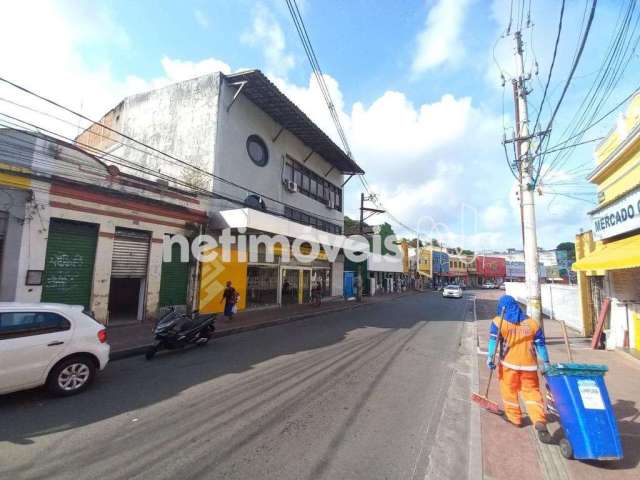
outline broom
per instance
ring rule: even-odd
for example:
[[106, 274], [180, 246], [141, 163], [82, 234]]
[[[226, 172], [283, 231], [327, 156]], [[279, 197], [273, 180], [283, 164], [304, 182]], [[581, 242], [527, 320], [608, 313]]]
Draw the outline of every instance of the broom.
[[[494, 369], [491, 369], [489, 375], [484, 396], [483, 396], [478, 393], [472, 393], [471, 400], [483, 408], [490, 412], [498, 415], [502, 415], [502, 411], [499, 407], [497, 403], [488, 399], [488, 395], [493, 374]], [[497, 344], [499, 343], [502, 324], [505, 313], [505, 308], [503, 307], [501, 314], [498, 330]], [[494, 363], [498, 345], [496, 344], [496, 349], [493, 353], [491, 359], [491, 363]]]

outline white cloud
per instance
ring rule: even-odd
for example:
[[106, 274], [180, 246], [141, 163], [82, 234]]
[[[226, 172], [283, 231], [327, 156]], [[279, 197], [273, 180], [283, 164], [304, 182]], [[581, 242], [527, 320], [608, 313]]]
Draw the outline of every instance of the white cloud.
[[268, 9], [263, 4], [259, 3], [255, 6], [252, 26], [250, 30], [242, 34], [241, 41], [246, 44], [253, 46], [261, 46], [265, 60], [265, 71], [274, 75], [285, 76], [287, 73], [295, 64], [293, 55], [286, 53], [286, 43], [284, 34], [282, 29]]
[[[130, 41], [126, 33], [111, 18], [108, 11], [77, 8], [69, 9], [64, 1], [40, 2], [25, 1], [7, 4], [0, 19], [0, 45], [16, 45], [16, 48], [0, 48], [0, 64], [7, 79], [82, 113], [91, 118], [99, 118], [125, 96], [163, 86], [169, 83], [187, 79], [215, 71], [231, 72], [229, 65], [212, 57], [198, 62], [177, 60], [165, 56], [160, 60], [165, 75], [152, 79], [144, 79], [134, 75], [121, 79], [115, 77], [108, 61], [87, 62], [82, 51], [93, 45], [106, 46], [116, 51], [128, 48]], [[0, 97], [61, 118], [64, 122], [0, 101], [0, 111], [70, 137], [74, 136], [87, 123], [76, 117], [5, 84], [0, 84]], [[31, 34], [25, 34], [24, 25], [29, 25]], [[19, 44], [15, 44], [15, 38], [21, 38]], [[5, 124], [8, 119], [0, 117]]]
[[205, 29], [208, 29], [210, 22], [208, 16], [203, 12], [199, 9], [195, 9], [194, 12], [194, 17], [196, 21], [197, 24], [201, 27]]
[[[373, 191], [379, 194], [385, 206], [403, 222], [413, 227], [423, 217], [437, 224], [442, 237], [449, 245], [483, 249], [517, 245], [519, 240], [519, 210], [507, 208], [513, 197], [513, 181], [505, 167], [500, 142], [502, 121], [498, 115], [481, 107], [471, 98], [445, 94], [431, 103], [413, 104], [402, 91], [385, 91], [369, 104], [358, 102], [346, 106], [338, 81], [326, 74], [325, 79], [357, 160], [365, 169]], [[127, 77], [119, 80], [112, 72], [108, 61], [87, 63], [81, 53], [88, 44], [96, 43], [118, 52], [130, 42], [125, 32], [111, 20], [107, 12], [87, 17], [85, 22], [77, 22], [78, 11], [71, 14], [57, 3], [43, 4], [36, 8], [25, 1], [11, 3], [0, 20], [0, 44], [13, 44], [16, 38], [22, 38], [20, 49], [0, 49], [0, 62], [7, 77], [74, 109], [80, 109], [91, 118], [98, 118], [125, 96], [215, 71], [229, 72], [233, 69], [228, 63], [214, 58], [192, 61], [167, 57], [159, 59], [164, 74], [156, 78]], [[284, 71], [272, 72], [271, 79], [322, 128], [337, 141], [337, 135], [316, 81], [311, 75], [307, 85], [297, 85], [283, 79], [288, 68], [286, 60]], [[559, 224], [565, 239], [577, 231], [575, 203], [565, 207], [567, 199], [546, 202], [543, 195], [538, 212], [542, 240], [559, 238]], [[275, 49], [275, 56], [264, 55], [267, 66], [278, 57], [288, 59], [283, 35], [268, 13], [257, 12], [252, 31]], [[73, 136], [77, 133], [77, 128], [34, 115], [19, 109], [9, 109], [0, 101], [0, 111], [12, 113]], [[356, 178], [346, 186], [347, 213], [354, 214], [361, 188]], [[3, 86], [0, 95], [44, 110], [47, 106]], [[25, 33], [23, 24], [34, 30]]]
[[[115, 50], [126, 48], [129, 44], [129, 37], [112, 19], [106, 9], [85, 7], [67, 8], [66, 1], [38, 2], [28, 1], [10, 2], [3, 5], [3, 13], [0, 17], [0, 44], [13, 47], [0, 49], [0, 62], [4, 77], [92, 117], [102, 113], [129, 90], [128, 80], [119, 81], [114, 78], [108, 61], [93, 61], [90, 66], [81, 54], [96, 45], [109, 47]], [[72, 123], [78, 123], [78, 119], [53, 108], [29, 95], [21, 93], [3, 83], [0, 87], [0, 96], [39, 110], [54, 112]], [[77, 127], [55, 123], [48, 117], [39, 116], [0, 102], [1, 110], [17, 117], [35, 120], [42, 125], [55, 129], [64, 128], [65, 133], [77, 132]]]
[[464, 22], [466, 11], [471, 0], [439, 0], [430, 10], [427, 17], [424, 30], [417, 35], [417, 48], [412, 65], [412, 71], [414, 75], [422, 73], [432, 68], [445, 64], [454, 65], [461, 60], [464, 55], [464, 48], [461, 42], [460, 36]]

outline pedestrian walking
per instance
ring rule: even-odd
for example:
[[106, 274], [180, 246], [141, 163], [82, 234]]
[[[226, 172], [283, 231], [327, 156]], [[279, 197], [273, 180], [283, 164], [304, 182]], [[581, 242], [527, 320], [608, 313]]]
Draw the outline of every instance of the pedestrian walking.
[[227, 317], [227, 321], [231, 321], [233, 317], [237, 310], [237, 303], [239, 296], [237, 292], [233, 286], [231, 281], [226, 281], [226, 287], [223, 293], [222, 298], [220, 303], [225, 302], [224, 311], [224, 316]]
[[[504, 407], [504, 416], [507, 421], [518, 427], [522, 426], [522, 416], [518, 396], [522, 396], [529, 416], [541, 442], [548, 443], [552, 440], [547, 428], [543, 400], [540, 390], [538, 371], [538, 357], [542, 360], [545, 370], [549, 365], [549, 358], [545, 343], [544, 332], [536, 322], [525, 314], [512, 296], [504, 295], [499, 300], [497, 310], [498, 315], [491, 324], [489, 337], [487, 367], [494, 370], [496, 366], [491, 360], [498, 347], [499, 356], [498, 375], [500, 383], [500, 391]], [[504, 307], [504, 321], [500, 323], [500, 316]]]

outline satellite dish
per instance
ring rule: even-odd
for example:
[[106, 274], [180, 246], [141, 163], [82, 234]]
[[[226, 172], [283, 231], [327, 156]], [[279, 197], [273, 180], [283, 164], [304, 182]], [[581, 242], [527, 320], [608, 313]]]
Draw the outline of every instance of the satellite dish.
[[249, 194], [246, 198], [244, 202], [247, 207], [258, 210], [266, 210], [266, 205], [263, 199], [259, 196], [254, 194]]

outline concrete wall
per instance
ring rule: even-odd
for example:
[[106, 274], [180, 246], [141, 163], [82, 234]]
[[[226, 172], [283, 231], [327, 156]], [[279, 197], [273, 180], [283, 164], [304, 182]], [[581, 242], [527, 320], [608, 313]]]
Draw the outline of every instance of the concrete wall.
[[0, 129], [0, 162], [8, 164], [14, 168], [19, 167], [26, 173], [34, 172], [43, 177], [50, 177], [54, 175], [65, 177], [71, 177], [75, 180], [93, 183], [97, 177], [104, 177], [107, 173], [106, 166], [97, 161], [82, 150], [70, 144], [51, 141], [48, 137], [30, 132], [11, 129]]
[[[213, 73], [127, 98], [104, 116], [101, 122], [143, 143], [208, 172], [213, 172], [214, 150], [220, 77], [220, 73]], [[89, 144], [108, 151], [133, 163], [199, 187], [210, 189], [212, 184], [211, 176], [205, 173], [201, 173], [161, 154], [153, 152], [122, 137], [117, 139], [128, 146], [123, 146], [103, 137], [117, 137], [117, 135], [94, 125], [91, 129], [79, 136], [78, 141], [84, 144]], [[133, 169], [117, 166], [125, 172], [155, 180], [151, 177]]]
[[14, 301], [18, 282], [24, 283], [25, 279], [20, 276], [20, 258], [23, 233], [26, 223], [30, 222], [27, 207], [28, 191], [4, 187], [0, 187], [0, 211], [6, 212], [7, 216], [6, 223], [6, 232], [4, 240], [3, 253], [0, 263], [1, 267], [0, 276], [0, 301]]
[[[273, 141], [282, 127], [241, 93], [227, 112], [237, 88], [226, 84], [219, 73], [214, 73], [127, 98], [102, 118], [101, 122], [146, 144], [233, 183], [239, 186], [213, 179], [205, 173], [198, 173], [170, 159], [154, 153], [123, 138], [118, 139], [129, 146], [123, 146], [106, 137], [117, 137], [96, 124], [77, 138], [80, 143], [104, 149], [135, 164], [221, 194], [234, 201], [217, 200], [213, 205], [216, 210], [238, 208], [251, 192], [263, 194], [276, 200], [264, 199], [268, 210], [278, 214], [284, 214], [282, 202], [339, 225], [343, 226], [343, 212], [328, 208], [322, 203], [299, 193], [287, 192], [282, 183], [283, 162], [286, 155], [302, 163], [311, 150], [289, 131], [285, 130]], [[315, 152], [304, 165], [340, 188], [345, 178], [336, 168], [327, 175], [332, 166]], [[256, 166], [249, 157], [246, 148], [246, 139], [253, 134], [260, 136], [265, 142], [269, 151], [269, 163], [263, 167]], [[146, 176], [138, 171], [117, 165], [120, 169], [128, 173]]]
[[[578, 287], [574, 285], [541, 284], [542, 304], [542, 310], [544, 314], [559, 320], [563, 320], [569, 327], [584, 334], [584, 330], [581, 312], [579, 292]], [[520, 302], [526, 304], [527, 293], [525, 282], [506, 282], [506, 294], [510, 295]]]
[[[218, 176], [248, 188], [238, 188], [216, 180], [214, 184], [214, 191], [242, 200], [246, 198], [250, 190], [268, 195], [276, 200], [306, 211], [316, 216], [339, 225], [343, 226], [343, 212], [335, 209], [329, 209], [322, 203], [299, 193], [290, 193], [283, 187], [282, 176], [285, 155], [288, 155], [302, 164], [311, 150], [289, 131], [285, 130], [273, 141], [282, 127], [244, 96], [240, 94], [227, 113], [227, 107], [231, 102], [236, 91], [234, 87], [225, 84], [221, 87], [214, 173]], [[261, 167], [254, 164], [247, 154], [246, 139], [253, 134], [260, 136], [266, 144], [269, 151], [269, 160], [267, 166]], [[331, 165], [315, 152], [304, 165], [340, 188], [343, 182], [343, 176], [336, 168], [325, 178], [325, 174], [331, 169]], [[268, 210], [282, 214], [284, 210], [283, 204], [264, 199]], [[226, 208], [237, 208], [237, 205], [230, 205]]]

